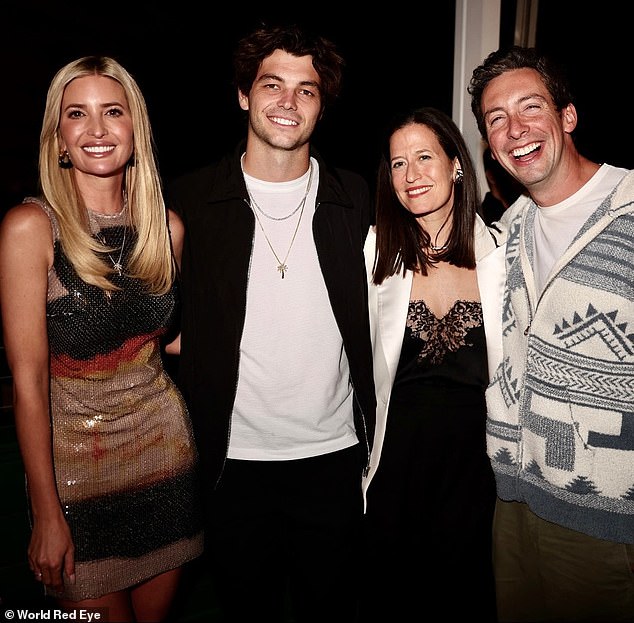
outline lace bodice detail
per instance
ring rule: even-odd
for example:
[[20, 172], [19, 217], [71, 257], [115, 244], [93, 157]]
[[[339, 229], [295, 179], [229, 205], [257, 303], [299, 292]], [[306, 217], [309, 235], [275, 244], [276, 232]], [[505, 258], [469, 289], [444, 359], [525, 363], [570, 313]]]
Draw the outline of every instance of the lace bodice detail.
[[476, 301], [457, 300], [445, 315], [439, 318], [432, 313], [423, 300], [410, 301], [399, 365], [395, 381], [395, 386], [412, 382], [475, 385], [485, 387], [488, 383], [485, 339], [481, 303]]
[[423, 300], [410, 301], [406, 326], [411, 333], [411, 338], [421, 340], [421, 346], [418, 361], [428, 360], [431, 364], [440, 364], [448, 351], [455, 352], [461, 347], [467, 346], [466, 337], [469, 331], [474, 328], [482, 325], [482, 311], [480, 302], [458, 300], [442, 318], [437, 318], [429, 309]]

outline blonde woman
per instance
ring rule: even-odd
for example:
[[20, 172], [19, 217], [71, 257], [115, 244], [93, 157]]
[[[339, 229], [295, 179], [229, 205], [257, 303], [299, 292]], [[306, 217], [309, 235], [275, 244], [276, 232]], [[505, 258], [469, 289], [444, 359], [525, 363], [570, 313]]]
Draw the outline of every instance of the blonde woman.
[[176, 276], [183, 236], [182, 222], [164, 206], [147, 107], [136, 82], [120, 64], [108, 57], [83, 57], [61, 68], [50, 83], [41, 133], [39, 164], [41, 194], [9, 210], [0, 227], [0, 298], [6, 353], [14, 381], [14, 408], [16, 428], [26, 474], [32, 525], [27, 561], [35, 576], [64, 608], [104, 607], [110, 621], [159, 621], [167, 617], [183, 564], [201, 554], [202, 538], [195, 486], [196, 454], [187, 410], [182, 397], [163, 367], [160, 348], [177, 308]]

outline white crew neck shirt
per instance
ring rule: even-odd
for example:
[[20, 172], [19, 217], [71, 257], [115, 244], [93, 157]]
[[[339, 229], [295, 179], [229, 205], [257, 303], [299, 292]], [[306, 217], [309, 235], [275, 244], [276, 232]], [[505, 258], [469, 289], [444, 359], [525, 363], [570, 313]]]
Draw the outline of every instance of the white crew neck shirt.
[[[265, 214], [252, 206], [257, 216], [248, 285], [246, 317], [240, 348], [239, 378], [232, 417], [228, 458], [249, 460], [285, 460], [305, 458], [344, 449], [357, 443], [353, 420], [353, 400], [348, 363], [321, 271], [313, 238], [312, 227], [319, 177], [318, 162], [311, 158], [312, 170], [311, 186], [303, 209], [284, 219], [298, 207], [306, 191], [311, 170], [296, 180], [279, 183], [265, 182], [244, 174], [250, 195]], [[286, 268], [283, 279], [277, 265], [285, 260]]]
[[583, 187], [560, 203], [546, 207], [539, 206], [534, 224], [535, 260], [535, 277], [537, 292], [541, 293], [553, 267], [568, 247], [585, 222], [629, 171], [604, 163]]

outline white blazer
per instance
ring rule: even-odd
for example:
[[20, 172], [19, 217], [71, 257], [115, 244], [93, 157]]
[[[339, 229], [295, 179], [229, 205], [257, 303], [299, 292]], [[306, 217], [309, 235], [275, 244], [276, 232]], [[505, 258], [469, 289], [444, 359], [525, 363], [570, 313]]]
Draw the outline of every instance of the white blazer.
[[[386, 427], [390, 398], [404, 335], [413, 277], [412, 271], [391, 276], [378, 285], [372, 284], [372, 272], [375, 254], [376, 238], [375, 228], [371, 228], [366, 239], [364, 250], [368, 280], [369, 311], [374, 363], [374, 377], [377, 402], [375, 435], [368, 473], [363, 479], [364, 506], [366, 492], [379, 464]], [[502, 345], [502, 298], [505, 278], [503, 234], [489, 227], [477, 216], [475, 231], [476, 271], [481, 300], [487, 346], [489, 374], [490, 378], [501, 361]]]

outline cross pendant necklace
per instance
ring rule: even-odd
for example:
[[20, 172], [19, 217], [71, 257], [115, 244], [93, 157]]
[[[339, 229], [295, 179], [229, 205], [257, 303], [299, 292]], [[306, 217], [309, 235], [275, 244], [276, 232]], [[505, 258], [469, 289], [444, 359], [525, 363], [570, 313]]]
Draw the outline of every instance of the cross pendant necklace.
[[[306, 190], [298, 207], [285, 217], [277, 218], [270, 216], [259, 207], [255, 201], [247, 184], [247, 191], [249, 198], [249, 204], [254, 214], [267, 243], [278, 264], [277, 269], [283, 280], [288, 269], [286, 262], [289, 256], [294, 243], [301, 223], [306, 201], [311, 187], [313, 172], [312, 161], [309, 164], [309, 175]], [[262, 222], [258, 214], [258, 210], [265, 216], [277, 221], [285, 220], [289, 218], [298, 211], [300, 210], [299, 216], [289, 247], [283, 260], [280, 259], [264, 229]], [[243, 162], [241, 158], [241, 167], [244, 176]]]
[[[123, 200], [123, 206], [120, 212], [116, 214], [104, 214], [88, 210], [88, 215], [95, 238], [106, 248], [110, 247], [107, 242], [101, 230], [100, 226], [97, 222], [97, 218], [107, 221], [114, 219], [119, 219], [127, 211], [127, 194], [124, 193]], [[126, 233], [127, 229], [124, 221], [123, 226], [123, 234], [119, 251], [119, 256], [116, 261], [109, 251], [104, 251], [112, 264], [114, 270], [120, 278], [123, 273], [123, 258], [126, 240]], [[116, 248], [112, 250], [117, 251]]]
[[254, 213], [267, 243], [270, 249], [278, 263], [277, 271], [281, 273], [281, 278], [284, 279], [285, 273], [288, 269], [286, 262], [288, 258], [300, 226], [304, 210], [306, 199], [305, 195], [302, 201], [300, 214], [287, 252], [283, 260], [280, 259], [269, 239], [264, 229], [261, 221], [256, 211]]

